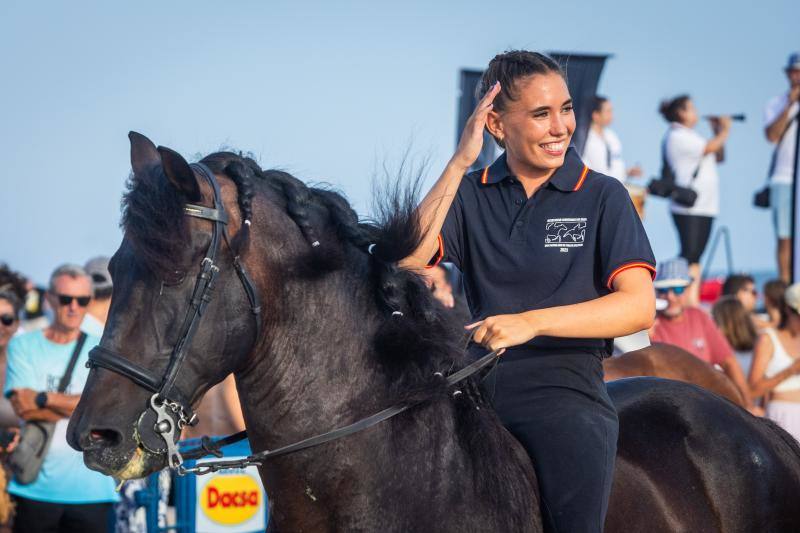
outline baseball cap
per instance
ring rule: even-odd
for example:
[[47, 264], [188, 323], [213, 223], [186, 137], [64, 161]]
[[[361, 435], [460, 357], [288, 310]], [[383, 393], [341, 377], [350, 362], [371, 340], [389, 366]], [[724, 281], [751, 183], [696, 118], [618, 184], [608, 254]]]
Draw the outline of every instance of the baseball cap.
[[673, 259], [667, 260], [659, 264], [656, 277], [653, 284], [656, 289], [664, 289], [676, 287], [686, 287], [692, 283], [692, 279], [689, 273], [689, 265], [685, 258], [678, 257]]
[[800, 52], [796, 52], [789, 55], [786, 67], [787, 70], [800, 69]]
[[789, 286], [786, 290], [784, 294], [785, 303], [790, 307], [796, 311], [800, 312], [800, 283], [796, 283]]
[[110, 291], [113, 286], [110, 273], [108, 269], [110, 258], [105, 256], [98, 256], [89, 260], [84, 267], [87, 273], [92, 279], [95, 293], [99, 292], [101, 293]]

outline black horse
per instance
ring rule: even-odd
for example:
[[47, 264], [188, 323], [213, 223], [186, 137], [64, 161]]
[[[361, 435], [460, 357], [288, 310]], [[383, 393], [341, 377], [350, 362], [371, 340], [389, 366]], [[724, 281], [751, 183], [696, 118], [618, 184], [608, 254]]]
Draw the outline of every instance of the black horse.
[[[232, 239], [220, 246], [215, 292], [199, 323], [175, 383], [196, 404], [207, 389], [234, 371], [253, 450], [271, 449], [350, 423], [396, 403], [422, 401], [415, 407], [372, 428], [324, 445], [269, 461], [259, 469], [271, 499], [274, 520], [281, 531], [541, 532], [534, 466], [512, 436], [503, 429], [473, 379], [461, 384], [457, 396], [436, 375], [464, 367], [459, 328], [451, 325], [418, 276], [395, 266], [417, 246], [419, 235], [412, 195], [392, 194], [376, 222], [361, 224], [345, 199], [335, 192], [307, 187], [284, 171], [262, 171], [252, 159], [223, 151], [202, 159], [219, 181]], [[620, 439], [615, 481], [607, 524], [607, 531], [800, 531], [800, 447], [786, 432], [693, 385], [651, 378], [633, 378], [608, 385], [620, 415]], [[185, 215], [186, 203], [214, 208], [214, 190], [180, 155], [132, 132], [132, 175], [123, 205], [124, 240], [110, 263], [115, 293], [101, 345], [160, 377], [181, 334], [199, 266], [211, 243], [213, 222]], [[141, 477], [166, 466], [165, 454], [146, 451], [137, 421], [153, 394], [135, 382], [105, 368], [92, 369], [67, 435], [89, 467], [121, 479]], [[263, 305], [259, 330], [250, 311], [251, 302], [234, 267], [234, 258], [241, 256]]]

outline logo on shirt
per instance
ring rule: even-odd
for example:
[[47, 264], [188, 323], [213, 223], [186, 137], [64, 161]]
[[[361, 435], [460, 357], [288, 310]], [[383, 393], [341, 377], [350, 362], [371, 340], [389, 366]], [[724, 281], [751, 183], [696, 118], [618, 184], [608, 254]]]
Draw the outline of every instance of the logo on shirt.
[[587, 223], [587, 218], [558, 218], [554, 219], [547, 219], [545, 227], [546, 233], [544, 246], [547, 248], [552, 247], [556, 247], [560, 248], [562, 252], [567, 252], [569, 248], [582, 247], [584, 243]]

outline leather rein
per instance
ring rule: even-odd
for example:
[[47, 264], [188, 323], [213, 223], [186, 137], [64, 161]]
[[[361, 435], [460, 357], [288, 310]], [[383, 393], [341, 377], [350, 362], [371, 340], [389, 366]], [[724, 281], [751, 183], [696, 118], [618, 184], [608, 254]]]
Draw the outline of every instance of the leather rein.
[[[173, 348], [167, 368], [160, 378], [150, 371], [114, 350], [98, 345], [90, 351], [87, 367], [103, 368], [125, 377], [141, 387], [153, 393], [145, 409], [138, 418], [134, 433], [136, 443], [152, 454], [167, 454], [168, 466], [181, 475], [191, 473], [202, 475], [225, 469], [260, 465], [268, 459], [307, 449], [362, 431], [420, 404], [425, 400], [397, 404], [346, 426], [271, 450], [266, 450], [241, 459], [200, 463], [188, 468], [183, 466], [184, 461], [212, 455], [222, 458], [221, 447], [246, 439], [248, 433], [244, 431], [214, 440], [203, 436], [199, 447], [180, 452], [177, 445], [182, 427], [196, 425], [198, 418], [191, 408], [191, 395], [179, 389], [175, 383], [189, 346], [210, 301], [219, 268], [215, 262], [222, 237], [231, 249], [227, 231], [228, 218], [221, 199], [220, 187], [213, 172], [201, 163], [190, 165], [207, 180], [214, 194], [214, 208], [187, 203], [184, 207], [184, 215], [209, 220], [213, 223], [212, 238], [200, 268], [181, 330], [181, 336]], [[256, 325], [256, 341], [260, 337], [261, 323], [261, 308], [256, 290], [239, 257], [234, 255], [233, 265], [247, 296]], [[438, 371], [434, 376], [444, 381], [443, 386], [450, 387], [470, 377], [498, 359], [498, 351], [493, 351], [447, 377]], [[453, 396], [460, 395], [461, 391], [455, 390]]]

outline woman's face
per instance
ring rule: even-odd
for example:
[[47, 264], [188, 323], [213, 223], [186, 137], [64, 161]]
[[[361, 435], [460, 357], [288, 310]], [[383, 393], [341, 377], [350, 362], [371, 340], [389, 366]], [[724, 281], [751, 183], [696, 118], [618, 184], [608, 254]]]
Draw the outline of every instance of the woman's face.
[[572, 101], [564, 79], [557, 72], [541, 75], [535, 75], [515, 81], [519, 98], [515, 101], [509, 100], [504, 111], [490, 113], [487, 122], [490, 132], [504, 142], [509, 160], [535, 170], [555, 170], [563, 165], [565, 154], [575, 128], [575, 118]]
[[[7, 300], [0, 298], [0, 350], [3, 350], [8, 344], [11, 338], [16, 332], [19, 324], [12, 305]], [[11, 318], [14, 321], [9, 325], [4, 324]]]
[[678, 111], [680, 123], [687, 127], [692, 128], [697, 124], [698, 120], [698, 116], [697, 111], [694, 105], [692, 100], [688, 100], [685, 104], [683, 109]]
[[592, 113], [592, 121], [599, 126], [604, 128], [609, 126], [613, 121], [613, 107], [610, 101], [606, 100], [601, 104], [600, 109]]

